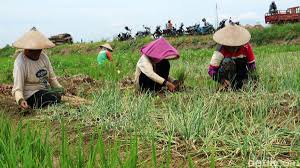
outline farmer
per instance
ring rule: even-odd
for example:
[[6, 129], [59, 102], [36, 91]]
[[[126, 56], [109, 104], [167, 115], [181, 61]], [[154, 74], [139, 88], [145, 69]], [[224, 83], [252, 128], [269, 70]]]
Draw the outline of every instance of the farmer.
[[55, 45], [47, 38], [35, 28], [33, 28], [28, 32], [26, 33], [19, 39], [13, 44], [13, 46], [20, 49], [24, 49], [24, 51], [19, 54], [16, 59], [14, 65], [13, 75], [14, 79], [14, 85], [12, 91], [17, 103], [21, 108], [26, 109], [30, 107], [33, 108], [41, 108], [53, 104], [60, 103], [61, 99], [61, 95], [64, 89], [58, 82], [48, 57], [42, 50], [54, 47]]
[[274, 2], [276, 1], [272, 1], [271, 5], [270, 3], [269, 13], [272, 14], [276, 14], [278, 12], [276, 3]]
[[251, 46], [249, 42], [251, 38], [250, 33], [245, 29], [235, 24], [231, 24], [216, 32], [213, 37], [214, 41], [218, 43], [219, 45], [213, 55], [210, 64], [208, 72], [212, 79], [222, 84], [223, 88], [227, 89], [231, 86], [232, 90], [241, 89], [244, 83], [250, 78], [256, 80], [257, 76], [255, 74], [256, 66], [255, 61], [255, 57]]
[[169, 76], [170, 69], [170, 65], [169, 60], [179, 59], [179, 54], [177, 50], [172, 46], [163, 38], [154, 41], [144, 46], [141, 50], [142, 55], [139, 60], [136, 67], [135, 80], [137, 87], [143, 91], [160, 91], [165, 85], [169, 91], [174, 92], [176, 88], [174, 84], [175, 80]]
[[111, 46], [109, 45], [111, 44], [106, 43], [108, 44], [104, 44], [100, 46], [100, 51], [98, 55], [97, 60], [99, 64], [104, 64], [102, 63], [106, 62], [106, 60], [112, 61], [112, 58], [111, 53], [113, 50]]

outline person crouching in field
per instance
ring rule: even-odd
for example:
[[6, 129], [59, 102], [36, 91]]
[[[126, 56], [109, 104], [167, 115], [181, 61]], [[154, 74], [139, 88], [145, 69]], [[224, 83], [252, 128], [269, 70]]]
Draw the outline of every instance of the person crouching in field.
[[105, 61], [106, 63], [106, 60], [112, 61], [111, 51], [112, 53], [113, 51], [112, 47], [108, 44], [105, 44], [100, 46], [100, 51], [97, 58], [98, 64], [100, 64], [100, 65], [104, 63]]
[[33, 108], [41, 108], [50, 105], [58, 103], [61, 101], [61, 94], [64, 90], [57, 80], [51, 64], [48, 57], [42, 50], [54, 47], [55, 45], [47, 38], [35, 28], [32, 28], [29, 32], [25, 33], [22, 37], [13, 44], [14, 48], [25, 49], [17, 57], [14, 64], [14, 68], [13, 72], [14, 82], [12, 93], [15, 97], [17, 103], [21, 108], [26, 109], [30, 107]]
[[136, 67], [135, 80], [137, 87], [143, 91], [160, 91], [165, 85], [171, 93], [176, 90], [176, 86], [174, 84], [175, 80], [169, 76], [170, 69], [170, 65], [169, 60], [179, 59], [179, 54], [177, 50], [172, 46], [163, 38], [159, 39], [154, 41], [144, 46], [141, 50], [142, 55], [139, 60]]
[[214, 41], [219, 44], [211, 59], [211, 60], [208, 72], [212, 79], [222, 84], [222, 89], [227, 89], [230, 87], [234, 90], [241, 89], [244, 84], [250, 79], [256, 80], [257, 76], [255, 74], [256, 68], [255, 57], [251, 46], [249, 42], [251, 38], [249, 31], [237, 25], [231, 24], [216, 32], [213, 37]]

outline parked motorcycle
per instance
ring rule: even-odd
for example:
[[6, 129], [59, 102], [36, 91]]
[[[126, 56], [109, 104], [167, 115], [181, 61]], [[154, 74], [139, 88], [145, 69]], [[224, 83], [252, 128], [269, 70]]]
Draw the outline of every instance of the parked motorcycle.
[[185, 31], [184, 29], [184, 25], [182, 22], [179, 28], [179, 29], [176, 30], [176, 35], [179, 36], [180, 36], [184, 35]]
[[160, 26], [157, 26], [155, 32], [153, 34], [153, 38], [157, 39], [161, 37], [163, 34], [163, 33]]
[[199, 33], [197, 33], [200, 27], [200, 24], [195, 24], [194, 26], [190, 26], [185, 29], [187, 29], [186, 32], [190, 35], [195, 35]]
[[196, 24], [193, 26], [187, 27], [187, 31], [186, 32], [190, 35], [202, 35], [213, 34], [215, 31], [214, 27], [212, 26], [214, 25], [208, 24], [207, 26], [201, 27], [200, 24]]
[[151, 29], [149, 27], [145, 27], [143, 24], [143, 26], [145, 30], [146, 31], [139, 31], [136, 33], [136, 37], [145, 37], [150, 35], [151, 33]]
[[124, 41], [128, 40], [133, 39], [133, 38], [131, 34], [131, 29], [129, 29], [126, 25], [125, 29], [126, 31], [127, 32], [118, 34], [117, 39], [120, 41]]
[[176, 36], [176, 28], [174, 27], [170, 29], [164, 29], [163, 32], [163, 36], [168, 37]]
[[232, 21], [231, 17], [229, 20], [230, 25], [231, 24], [240, 25], [240, 22], [236, 22]]
[[208, 25], [203, 27], [200, 27], [200, 30], [197, 31], [199, 31], [201, 35], [214, 34], [215, 33], [215, 29], [212, 24], [207, 23], [209, 24]]
[[219, 24], [218, 28], [216, 29], [219, 30], [225, 27], [226, 25], [226, 23], [227, 19], [223, 19]]

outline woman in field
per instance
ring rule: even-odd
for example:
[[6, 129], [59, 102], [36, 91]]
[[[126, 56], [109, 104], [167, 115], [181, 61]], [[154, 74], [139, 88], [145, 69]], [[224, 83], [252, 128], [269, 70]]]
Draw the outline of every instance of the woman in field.
[[108, 44], [105, 44], [100, 46], [100, 51], [98, 55], [97, 60], [100, 65], [107, 61], [107, 60], [112, 61], [111, 51], [112, 53], [113, 51], [112, 47]]
[[208, 72], [212, 79], [222, 84], [224, 89], [226, 89], [230, 87], [235, 90], [237, 89], [241, 89], [244, 84], [252, 77], [252, 79], [256, 78], [255, 75], [256, 66], [255, 61], [255, 57], [251, 46], [249, 42], [251, 38], [249, 31], [237, 25], [231, 24], [215, 33], [213, 37], [214, 41], [218, 43], [219, 45], [213, 55], [210, 64]]
[[42, 50], [45, 49], [54, 47], [55, 45], [47, 38], [35, 28], [32, 28], [29, 32], [25, 33], [22, 37], [13, 44], [13, 46], [19, 49], [25, 49], [17, 57], [14, 64], [14, 72], [13, 70], [14, 84], [12, 93], [15, 97], [17, 103], [21, 108], [26, 109], [30, 107], [33, 108], [39, 108], [58, 103], [61, 101], [61, 93], [63, 92], [63, 88], [58, 82], [48, 57]]
[[176, 88], [174, 84], [175, 80], [169, 76], [170, 69], [170, 65], [169, 60], [179, 59], [179, 54], [177, 50], [167, 42], [163, 37], [159, 39], [154, 41], [144, 46], [141, 50], [142, 55], [139, 60], [136, 67], [135, 80], [136, 85], [143, 91], [160, 91], [165, 85], [169, 91], [173, 92]]

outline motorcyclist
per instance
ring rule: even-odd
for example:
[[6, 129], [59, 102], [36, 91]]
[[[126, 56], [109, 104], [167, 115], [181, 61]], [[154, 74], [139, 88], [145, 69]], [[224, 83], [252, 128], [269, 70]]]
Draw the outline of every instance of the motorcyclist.
[[131, 28], [130, 30], [128, 26], [125, 26], [125, 31], [126, 29], [127, 33], [131, 33]]
[[184, 33], [184, 25], [185, 24], [181, 23], [179, 29], [175, 32], [177, 32], [177, 35], [183, 35]]
[[163, 33], [160, 26], [157, 26], [155, 32], [154, 31], [153, 36], [155, 39], [161, 37]]
[[207, 22], [206, 18], [203, 18], [202, 21], [204, 23], [204, 27], [207, 27], [211, 25], [209, 22]]
[[202, 20], [202, 21], [204, 24], [204, 26], [203, 27], [199, 27], [199, 29], [201, 32], [201, 34], [209, 34], [214, 32], [215, 31], [212, 25], [208, 22], [207, 21], [204, 17]]
[[173, 24], [171, 20], [170, 19], [166, 25], [166, 29], [171, 30], [173, 30], [174, 26], [173, 28]]
[[219, 24], [219, 27], [216, 29], [219, 30], [225, 27], [227, 19], [223, 19]]
[[127, 40], [132, 38], [131, 33], [131, 28], [130, 30], [128, 26], [125, 26], [125, 30], [128, 31], [126, 33], [122, 33], [118, 34], [118, 39], [121, 41]]

